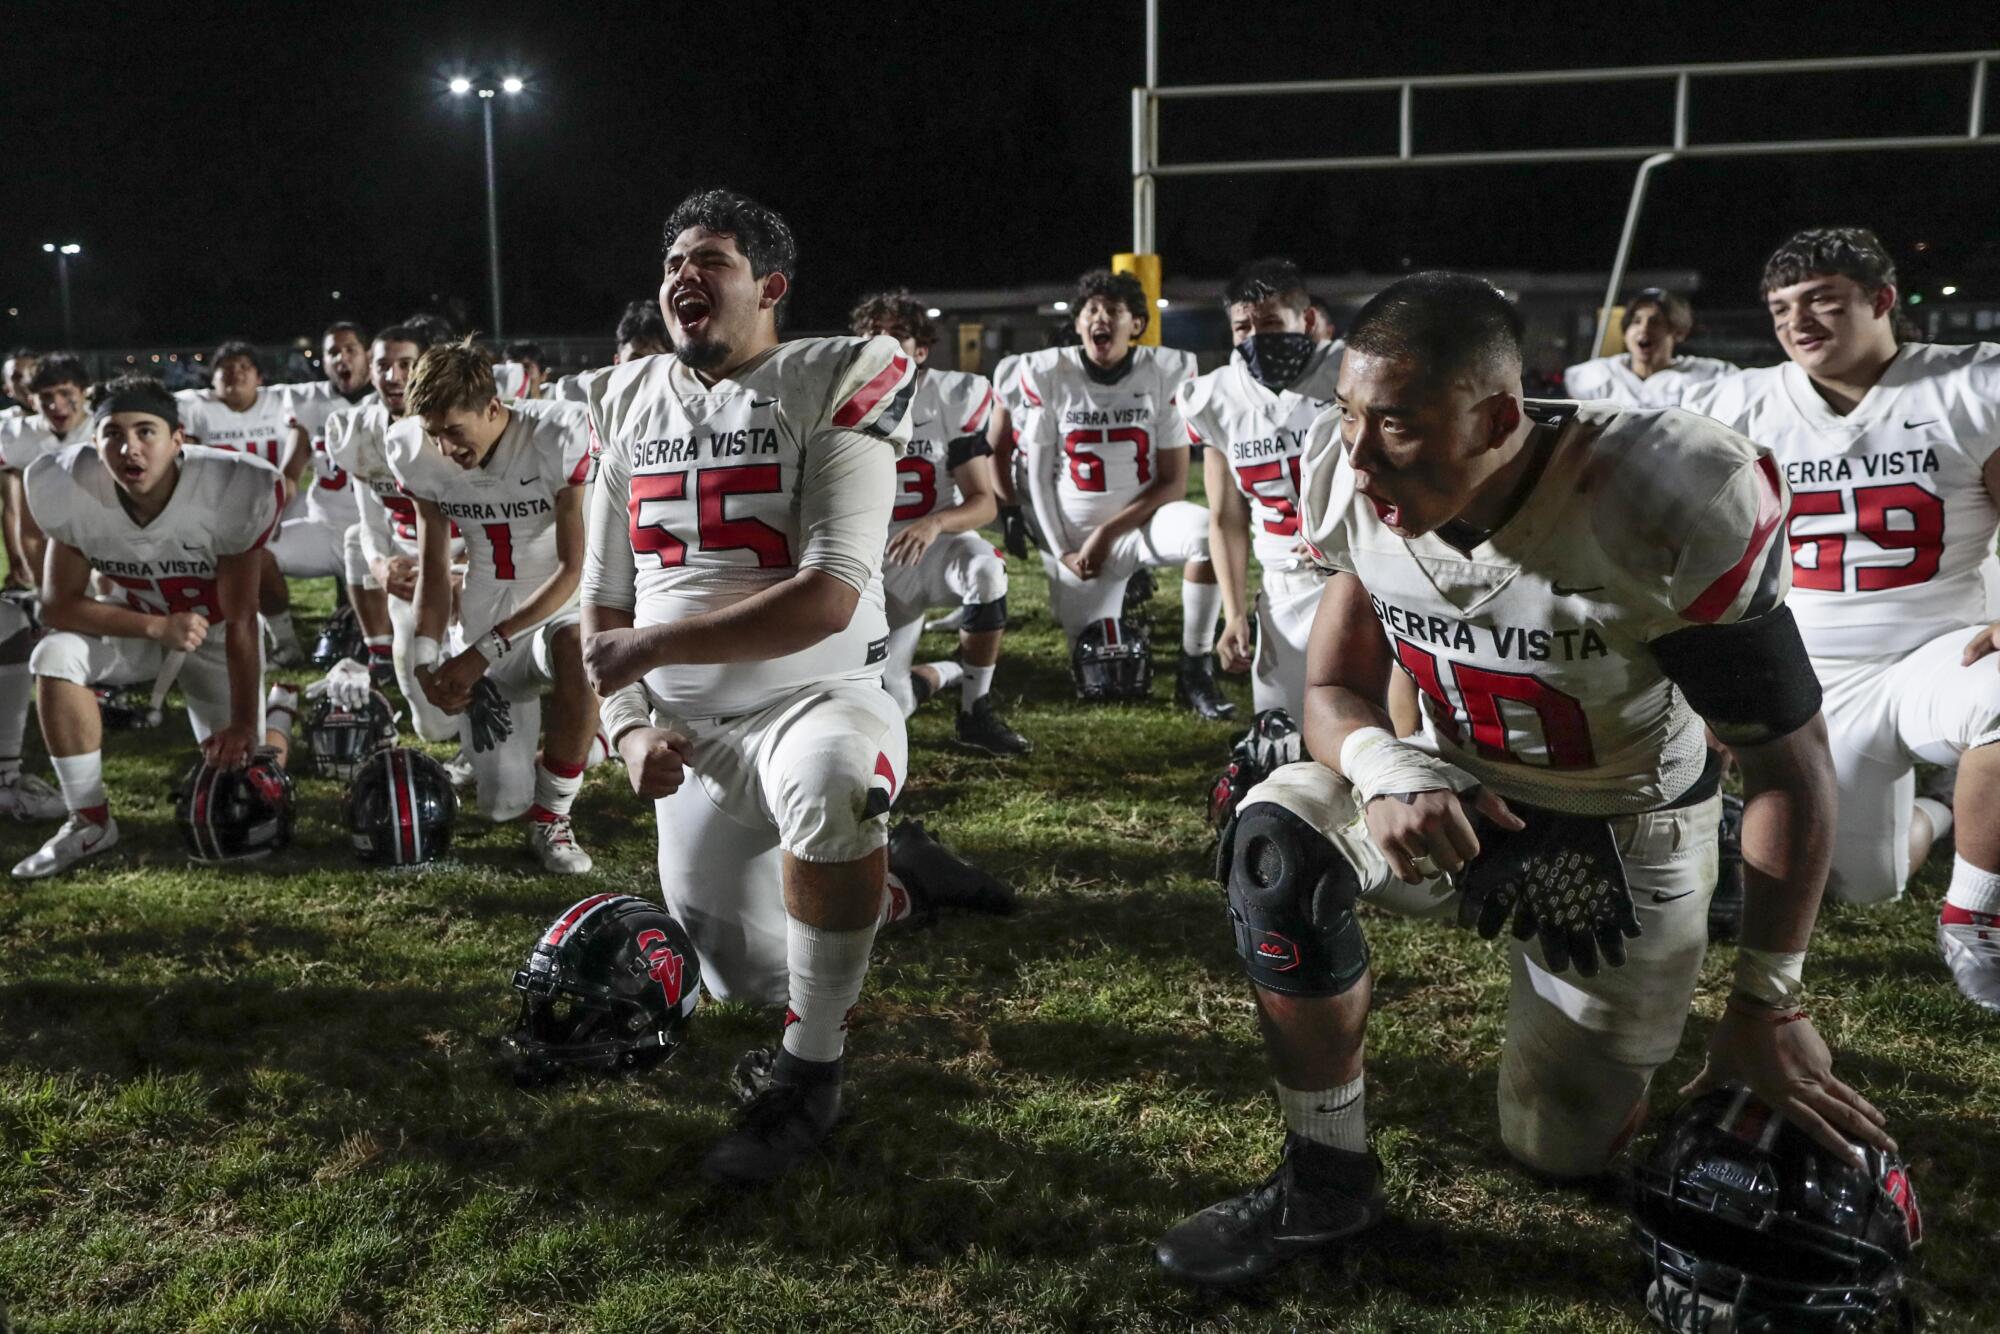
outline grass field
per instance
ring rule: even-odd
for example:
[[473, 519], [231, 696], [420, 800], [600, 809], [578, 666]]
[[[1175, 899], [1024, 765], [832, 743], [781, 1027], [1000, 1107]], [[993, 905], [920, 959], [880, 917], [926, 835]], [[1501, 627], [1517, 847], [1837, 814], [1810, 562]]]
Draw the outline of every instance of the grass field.
[[[1492, 1106], [1506, 968], [1498, 947], [1446, 928], [1369, 918], [1379, 980], [1371, 1036], [1369, 1119], [1389, 1173], [1391, 1221], [1334, 1260], [1289, 1272], [1252, 1297], [1202, 1297], [1158, 1278], [1149, 1247], [1164, 1227], [1270, 1169], [1279, 1135], [1249, 1003], [1208, 868], [1201, 789], [1234, 733], [1174, 708], [1163, 680], [1151, 704], [1087, 710], [1073, 703], [1039, 575], [1016, 562], [1016, 629], [998, 681], [1003, 712], [1039, 745], [1029, 761], [1002, 763], [953, 750], [944, 708], [914, 719], [910, 784], [898, 807], [1023, 889], [1019, 915], [884, 933], [850, 1046], [851, 1114], [822, 1161], [766, 1192], [717, 1194], [694, 1171], [705, 1146], [727, 1123], [726, 1073], [738, 1053], [775, 1037], [772, 1015], [710, 1004], [672, 1065], [648, 1077], [523, 1093], [493, 1077], [483, 1041], [512, 1018], [511, 973], [546, 920], [588, 889], [654, 893], [651, 816], [612, 768], [591, 775], [577, 823], [600, 868], [584, 885], [534, 874], [514, 830], [462, 819], [452, 861], [408, 874], [361, 869], [342, 849], [333, 784], [302, 780], [296, 841], [275, 860], [222, 874], [188, 866], [172, 824], [172, 788], [193, 751], [178, 710], [159, 733], [113, 735], [109, 769], [124, 845], [67, 879], [0, 889], [0, 1297], [16, 1331], [1320, 1330], [1600, 1330], [1638, 1327], [1637, 1268], [1613, 1194], [1543, 1187], [1510, 1166], [1496, 1143]], [[1826, 913], [1809, 970], [1816, 1019], [1850, 1078], [1887, 1111], [1913, 1167], [1928, 1227], [1919, 1288], [1937, 1330], [2000, 1329], [2000, 1062], [1993, 1027], [1960, 1002], [1932, 951], [1940, 857], [1901, 906]], [[1716, 951], [1669, 1090], [1690, 1076], [1726, 985], [1727, 951]], [[0, 851], [10, 865], [47, 830], [5, 825]], [[1156, 641], [1162, 665], [1179, 637], [1164, 589]]]

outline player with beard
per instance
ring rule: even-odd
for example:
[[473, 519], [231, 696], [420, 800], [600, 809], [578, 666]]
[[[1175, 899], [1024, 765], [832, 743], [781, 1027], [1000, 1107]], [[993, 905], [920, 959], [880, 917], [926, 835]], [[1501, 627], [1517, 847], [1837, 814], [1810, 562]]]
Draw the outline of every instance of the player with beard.
[[286, 520], [269, 548], [286, 578], [342, 578], [345, 571], [346, 534], [360, 519], [351, 478], [334, 463], [328, 448], [329, 418], [373, 401], [368, 340], [358, 325], [342, 320], [329, 326], [322, 336], [322, 364], [327, 377], [318, 383], [287, 385], [282, 390], [289, 440], [283, 468], [297, 486], [309, 465], [314, 477], [304, 496], [304, 513]]
[[[1937, 840], [1955, 832], [1954, 867], [1937, 929], [1940, 950], [1962, 993], [1984, 1009], [2000, 1012], [2000, 744], [2000, 625], [1989, 624], [1980, 568], [1993, 552], [2000, 509], [2000, 343], [1947, 346], [1906, 341], [1898, 331], [1899, 292], [1894, 264], [1873, 233], [1857, 228], [1818, 228], [1797, 233], [1770, 258], [1761, 284], [1786, 363], [1737, 373], [1705, 386], [1686, 403], [1749, 436], [1777, 456], [1792, 487], [1793, 606], [1821, 683], [1841, 802], [1828, 891], [1838, 901], [1866, 903], [1895, 899]], [[1954, 804], [1915, 795], [1916, 762], [1958, 766]]]
[[[27, 498], [49, 538], [43, 585], [42, 619], [49, 629], [32, 654], [39, 718], [70, 818], [42, 847], [12, 868], [16, 879], [49, 877], [116, 844], [120, 831], [110, 813], [102, 775], [102, 726], [93, 684], [133, 684], [154, 679], [168, 653], [185, 653], [178, 677], [195, 735], [209, 763], [239, 765], [265, 737], [261, 639], [257, 612], [258, 556], [277, 527], [286, 492], [278, 469], [253, 455], [184, 447], [177, 402], [156, 379], [129, 376], [106, 384], [96, 405], [93, 442], [44, 456], [28, 467]], [[90, 591], [93, 570], [117, 586], [123, 601], [98, 600]]]
[[720, 997], [789, 1005], [769, 1084], [703, 1164], [710, 1177], [736, 1183], [774, 1178], [814, 1151], [840, 1114], [846, 1020], [861, 992], [878, 923], [896, 910], [888, 892], [885, 818], [907, 772], [903, 715], [879, 685], [887, 633], [880, 572], [915, 382], [915, 363], [890, 337], [777, 339], [797, 251], [782, 217], [733, 191], [711, 190], [688, 196], [665, 222], [661, 303], [675, 355], [640, 357], [585, 378], [599, 462], [584, 583], [585, 663], [603, 701], [604, 721], [639, 795], [657, 798], [660, 873], [667, 903], [699, 949], [704, 982]]
[[[1303, 717], [1306, 642], [1324, 580], [1300, 540], [1298, 511], [1301, 465], [1307, 428], [1331, 403], [1340, 363], [1339, 350], [1313, 337], [1320, 326], [1296, 264], [1275, 258], [1242, 267], [1225, 288], [1224, 303], [1235, 345], [1230, 362], [1184, 387], [1179, 403], [1192, 442], [1204, 445], [1204, 478], [1210, 518], [1209, 547], [1221, 594], [1224, 624], [1215, 652], [1225, 672], [1253, 671], [1253, 709], [1284, 708], [1295, 721]], [[1253, 604], [1247, 594], [1249, 555], [1255, 551], [1263, 582]], [[1249, 615], [1254, 610], [1258, 625], [1253, 637]]]
[[[1835, 795], [1816, 685], [1786, 603], [1785, 490], [1775, 463], [1745, 439], [1689, 413], [1522, 399], [1521, 317], [1491, 284], [1459, 274], [1422, 274], [1394, 283], [1357, 314], [1346, 343], [1333, 411], [1316, 421], [1307, 445], [1300, 529], [1328, 577], [1309, 646], [1305, 732], [1313, 761], [1285, 766], [1249, 793], [1224, 837], [1230, 929], [1249, 974], [1288, 1132], [1279, 1169], [1260, 1187], [1187, 1218], [1159, 1243], [1156, 1259], [1173, 1276], [1200, 1284], [1245, 1283], [1373, 1225], [1383, 1216], [1382, 1167], [1366, 1146], [1362, 1055], [1371, 986], [1358, 898], [1419, 913], [1456, 909], [1489, 936], [1512, 923], [1511, 988], [1498, 1085], [1499, 1134], [1508, 1153], [1547, 1178], [1599, 1175], [1644, 1119], [1651, 1076], [1677, 1049], [1705, 955], [1720, 801], [1702, 719], [1734, 748], [1744, 776], [1747, 902], [1733, 990], [1690, 1091], [1738, 1083], [1835, 1153], [1857, 1160], [1851, 1139], [1893, 1149], [1878, 1111], [1840, 1080], [1801, 1003], [1803, 961], [1826, 875]], [[1421, 737], [1397, 740], [1385, 709], [1389, 676], [1399, 668], [1419, 685], [1428, 722]]]
[[421, 329], [397, 324], [378, 331], [369, 349], [374, 400], [335, 416], [330, 420], [329, 456], [354, 482], [359, 519], [346, 536], [345, 561], [349, 592], [368, 647], [370, 673], [379, 681], [392, 675], [410, 709], [415, 732], [426, 741], [445, 741], [458, 737], [458, 722], [432, 705], [415, 675], [416, 595], [419, 556], [416, 505], [401, 488], [388, 461], [388, 433], [405, 414], [405, 390], [418, 359], [429, 346]]
[[[990, 692], [1006, 624], [1007, 571], [1004, 558], [976, 530], [995, 516], [986, 427], [994, 401], [993, 387], [981, 376], [926, 368], [937, 331], [924, 307], [904, 292], [884, 292], [863, 299], [850, 314], [850, 329], [860, 337], [883, 334], [895, 339], [918, 369], [911, 410], [911, 439], [897, 463], [897, 492], [883, 574], [890, 637], [883, 681], [906, 715], [938, 690], [956, 682], [961, 687], [956, 731], [961, 744], [999, 755], [1025, 754], [1033, 747], [994, 712]], [[949, 604], [964, 609], [959, 621], [960, 662], [913, 663], [928, 608]]]
[[1567, 368], [1563, 376], [1566, 395], [1581, 400], [1608, 400], [1627, 407], [1658, 408], [1681, 405], [1687, 394], [1697, 386], [1738, 370], [1733, 364], [1718, 359], [1679, 354], [1679, 349], [1693, 331], [1692, 309], [1684, 297], [1656, 288], [1648, 288], [1634, 296], [1626, 307], [1621, 326], [1626, 351], [1619, 355], [1600, 357]]
[[1152, 315], [1143, 289], [1131, 275], [1099, 271], [1084, 275], [1076, 291], [1074, 325], [1083, 342], [1078, 347], [1049, 349], [1024, 357], [1016, 374], [1025, 411], [1017, 429], [1026, 456], [1029, 500], [1046, 541], [1051, 605], [1072, 645], [1087, 626], [1120, 615], [1127, 580], [1142, 567], [1183, 566], [1183, 640], [1176, 694], [1203, 718], [1228, 718], [1235, 711], [1214, 683], [1212, 651], [1221, 593], [1210, 559], [1207, 510], [1186, 500], [1189, 440], [1174, 397], [1193, 376], [1195, 359], [1185, 352], [1136, 345]]

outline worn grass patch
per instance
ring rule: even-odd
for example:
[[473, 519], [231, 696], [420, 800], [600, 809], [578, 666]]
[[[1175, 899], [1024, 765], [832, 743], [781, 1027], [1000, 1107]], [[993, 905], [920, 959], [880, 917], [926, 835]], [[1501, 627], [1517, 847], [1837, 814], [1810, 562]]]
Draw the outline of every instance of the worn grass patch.
[[[59, 882], [0, 887], [0, 1297], [16, 1329], [42, 1331], [1294, 1330], [1577, 1331], [1636, 1327], [1636, 1270], [1615, 1198], [1542, 1185], [1510, 1167], [1496, 1143], [1492, 1106], [1506, 972], [1497, 948], [1443, 927], [1370, 918], [1380, 983], [1371, 1043], [1370, 1121], [1389, 1169], [1392, 1221], [1326, 1264], [1299, 1267], [1249, 1299], [1196, 1296], [1155, 1276], [1149, 1245], [1167, 1225], [1269, 1170], [1279, 1135], [1248, 1001], [1208, 873], [1201, 790], [1233, 732], [1175, 709], [1163, 679], [1151, 704], [1087, 710], [1073, 703], [1038, 572], [1015, 565], [1016, 628], [998, 681], [1001, 709], [1039, 748], [1008, 764], [956, 751], [941, 708], [913, 720], [912, 779], [900, 807], [1024, 889], [1020, 914], [884, 936], [852, 1042], [853, 1114], [822, 1161], [770, 1192], [718, 1196], [693, 1171], [705, 1144], [726, 1124], [725, 1075], [739, 1051], [773, 1038], [772, 1016], [710, 1005], [674, 1065], [652, 1077], [520, 1093], [491, 1076], [482, 1042], [511, 1016], [508, 977], [540, 927], [583, 888], [534, 873], [515, 831], [463, 820], [451, 862], [411, 874], [361, 870], [341, 849], [332, 785], [304, 779], [296, 843], [273, 861], [231, 873], [190, 868], [171, 825], [171, 789], [193, 752], [178, 713], [160, 733], [114, 735], [110, 769], [124, 845]], [[1814, 957], [1815, 1015], [1850, 1077], [1887, 1110], [1915, 1171], [1928, 1224], [1921, 1291], [1941, 1330], [2000, 1328], [1992, 1259], [2000, 1230], [2000, 1062], [1993, 1029], [1958, 1000], [1930, 945], [1942, 857], [1900, 906], [1828, 913]], [[655, 893], [651, 816], [613, 771], [597, 771], [577, 809], [599, 886]], [[1727, 952], [1716, 952], [1690, 1037], [1663, 1084], [1688, 1079], [1726, 984]], [[0, 826], [0, 857], [18, 859], [46, 831]], [[1166, 591], [1155, 636], [1164, 669], [1179, 635]]]

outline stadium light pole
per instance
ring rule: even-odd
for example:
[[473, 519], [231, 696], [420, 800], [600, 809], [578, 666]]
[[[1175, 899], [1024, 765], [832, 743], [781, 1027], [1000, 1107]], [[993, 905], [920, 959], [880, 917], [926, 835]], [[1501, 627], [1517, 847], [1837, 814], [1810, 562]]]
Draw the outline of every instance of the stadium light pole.
[[75, 344], [73, 329], [72, 306], [68, 273], [68, 257], [82, 252], [80, 244], [45, 242], [42, 247], [43, 251], [56, 256], [65, 347], [73, 348]]
[[496, 98], [503, 94], [511, 96], [520, 94], [526, 85], [520, 77], [510, 75], [500, 80], [497, 88], [483, 81], [477, 85], [467, 76], [453, 77], [448, 85], [452, 94], [463, 97], [476, 92], [481, 104], [484, 134], [487, 227], [489, 246], [489, 285], [494, 338], [503, 337], [499, 230], [497, 216], [497, 190], [496, 157], [493, 105]]

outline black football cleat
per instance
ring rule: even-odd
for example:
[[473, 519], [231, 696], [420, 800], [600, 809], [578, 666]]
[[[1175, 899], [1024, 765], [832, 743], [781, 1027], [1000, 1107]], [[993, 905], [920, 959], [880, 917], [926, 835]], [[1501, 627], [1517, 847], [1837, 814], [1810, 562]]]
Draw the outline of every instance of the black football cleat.
[[997, 915], [1010, 915], [1016, 908], [1016, 892], [1005, 883], [964, 860], [929, 835], [921, 820], [904, 820], [891, 828], [888, 838], [888, 865], [911, 893], [919, 913], [932, 917], [939, 909], [951, 908]]
[[1155, 1260], [1170, 1277], [1198, 1286], [1227, 1287], [1261, 1280], [1295, 1260], [1320, 1252], [1380, 1222], [1386, 1210], [1379, 1160], [1371, 1153], [1357, 1153], [1320, 1146], [1288, 1133], [1282, 1164], [1264, 1183], [1242, 1195], [1217, 1203], [1174, 1226], [1156, 1245]]
[[1212, 654], [1189, 655], [1183, 652], [1176, 680], [1176, 698], [1187, 705], [1201, 717], [1210, 720], [1225, 720], [1234, 717], [1235, 705], [1224, 697], [1215, 679]]
[[978, 699], [970, 711], [961, 710], [957, 716], [957, 737], [960, 744], [998, 756], [1023, 755], [1032, 752], [1034, 744], [1016, 732], [995, 712], [989, 695]]
[[841, 1118], [843, 1061], [806, 1062], [781, 1049], [765, 1068], [748, 1057], [739, 1062], [734, 1077], [739, 1093], [751, 1093], [740, 1114], [737, 1127], [713, 1145], [702, 1162], [702, 1171], [711, 1182], [724, 1185], [749, 1185], [770, 1181], [786, 1173], [818, 1149]]
[[1718, 871], [1715, 889], [1707, 910], [1708, 939], [1712, 942], [1734, 941], [1738, 937], [1744, 906], [1744, 886], [1741, 838], [1744, 803], [1741, 797], [1725, 794], [1722, 798], [1723, 807], [1718, 840]]

